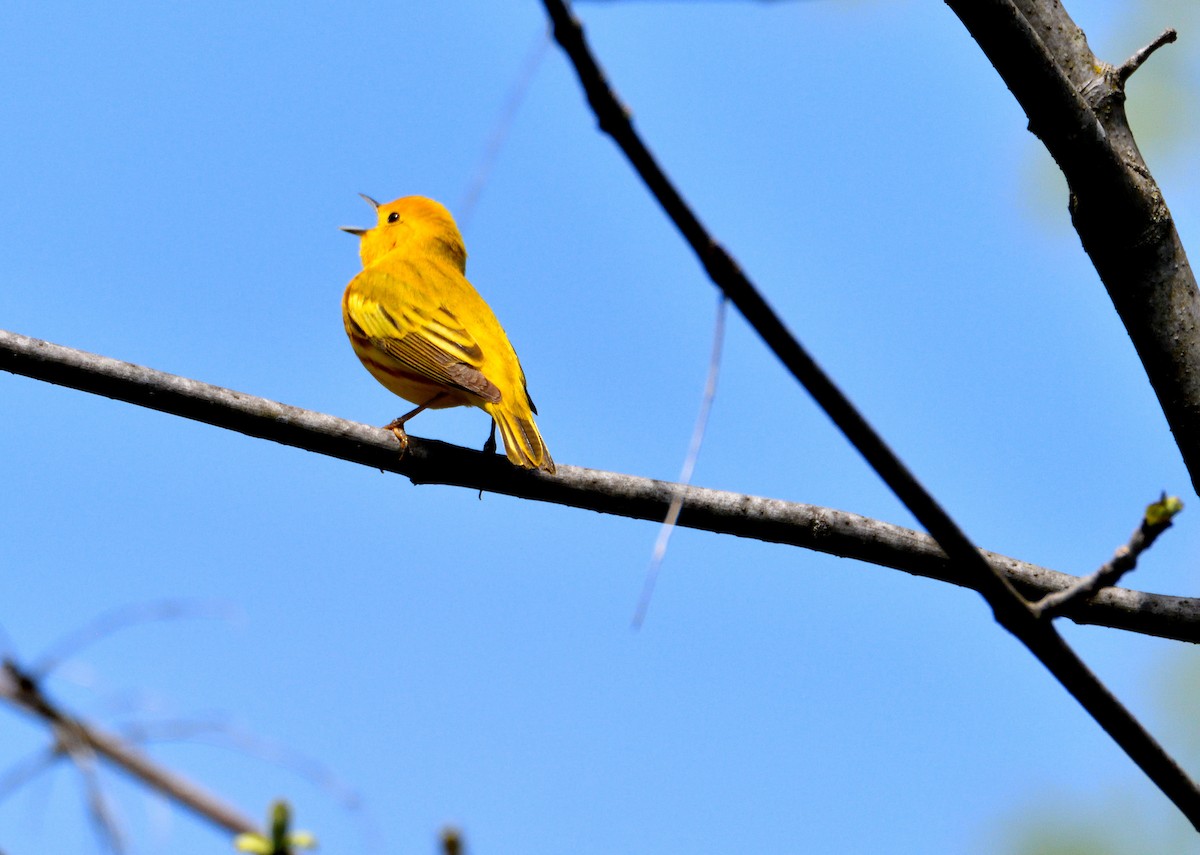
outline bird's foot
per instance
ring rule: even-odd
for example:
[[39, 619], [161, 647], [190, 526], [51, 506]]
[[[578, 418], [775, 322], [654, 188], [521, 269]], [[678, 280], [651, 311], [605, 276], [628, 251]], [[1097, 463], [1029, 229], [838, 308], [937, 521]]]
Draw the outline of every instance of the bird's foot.
[[382, 427], [383, 429], [391, 431], [399, 442], [400, 446], [400, 456], [403, 457], [408, 448], [409, 442], [409, 438], [403, 427], [404, 419], [397, 419]]

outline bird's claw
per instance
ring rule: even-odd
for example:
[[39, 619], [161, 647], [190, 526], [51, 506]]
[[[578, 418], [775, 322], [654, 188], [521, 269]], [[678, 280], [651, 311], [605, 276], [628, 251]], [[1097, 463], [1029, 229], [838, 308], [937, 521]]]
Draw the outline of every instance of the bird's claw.
[[396, 420], [384, 426], [383, 429], [391, 431], [398, 441], [400, 445], [400, 456], [403, 457], [407, 450], [409, 445], [409, 438], [403, 427], [403, 422]]

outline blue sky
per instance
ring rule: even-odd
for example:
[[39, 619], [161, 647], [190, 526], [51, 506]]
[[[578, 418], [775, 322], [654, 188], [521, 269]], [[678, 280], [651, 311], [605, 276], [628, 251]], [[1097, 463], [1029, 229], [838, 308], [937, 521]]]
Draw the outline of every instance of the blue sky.
[[[656, 532], [655, 525], [443, 487], [413, 487], [404, 479], [24, 378], [0, 375], [0, 619], [10, 651], [26, 660], [106, 609], [167, 598], [226, 604], [238, 617], [140, 625], [90, 646], [46, 683], [53, 696], [100, 724], [223, 721], [224, 748], [195, 740], [154, 743], [152, 755], [258, 816], [282, 794], [329, 851], [431, 852], [443, 824], [460, 824], [473, 853], [1011, 852], [1031, 814], [1099, 822], [1120, 808], [1168, 841], [1185, 827], [1130, 763], [969, 592], [832, 557], [690, 531], [676, 532], [643, 630], [629, 628]], [[999, 77], [942, 3], [588, 3], [578, 8], [603, 64], [667, 171], [804, 342], [980, 545], [1068, 572], [1089, 572], [1129, 535], [1143, 506], [1164, 489], [1189, 497], [1188, 479], [1131, 346], [1069, 225], [1061, 182]], [[432, 195], [460, 215], [513, 86], [545, 31], [541, 4], [129, 4], [82, 9], [72, 4], [8, 4], [0, 15], [2, 236], [0, 327], [366, 423], [382, 424], [407, 409], [361, 369], [342, 333], [338, 299], [359, 266], [355, 243], [335, 227], [371, 223], [358, 196]], [[471, 279], [497, 311], [521, 356], [556, 461], [665, 479], [677, 475], [703, 387], [716, 296], [698, 265], [587, 111], [572, 72], [555, 46], [544, 53], [475, 206], [462, 219]], [[913, 523], [741, 321], [731, 315], [719, 388], [696, 484], [836, 507], [907, 525]], [[1195, 245], [1200, 202], [1186, 158], [1197, 82], [1194, 37], [1186, 31], [1130, 83], [1144, 150], [1188, 243]], [[1178, 644], [1065, 625], [1069, 640], [1174, 750], [1186, 750], [1161, 700]], [[76, 773], [64, 765], [0, 804], [0, 844], [8, 854], [95, 850]], [[109, 773], [103, 779], [139, 851], [225, 852], [221, 836]], [[1070, 6], [1100, 57], [1117, 63], [1179, 17], [1098, 1]], [[1131, 581], [1144, 590], [1193, 594], [1199, 537], [1189, 508]], [[227, 746], [251, 740], [316, 759], [363, 800], [359, 811], [289, 770]], [[422, 414], [411, 433], [479, 447], [487, 419], [475, 410]], [[0, 712], [0, 769], [46, 744], [42, 729]]]

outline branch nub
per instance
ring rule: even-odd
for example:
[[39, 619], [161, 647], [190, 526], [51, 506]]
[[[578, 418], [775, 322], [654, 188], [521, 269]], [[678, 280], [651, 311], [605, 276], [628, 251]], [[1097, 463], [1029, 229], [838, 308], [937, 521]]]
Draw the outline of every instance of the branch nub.
[[1154, 40], [1136, 52], [1117, 69], [1117, 78], [1122, 87], [1130, 76], [1158, 49], [1177, 40], [1177, 31], [1173, 28], [1167, 28]]

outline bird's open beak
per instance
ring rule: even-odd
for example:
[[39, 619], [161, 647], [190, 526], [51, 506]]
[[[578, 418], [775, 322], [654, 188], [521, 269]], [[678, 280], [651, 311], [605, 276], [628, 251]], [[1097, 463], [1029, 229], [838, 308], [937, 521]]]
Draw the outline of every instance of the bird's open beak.
[[[356, 236], [361, 236], [370, 230], [368, 229], [353, 227], [338, 227], [343, 231]], [[379, 208], [380, 204], [371, 197], [365, 194], [359, 193], [359, 195], [375, 209]]]

